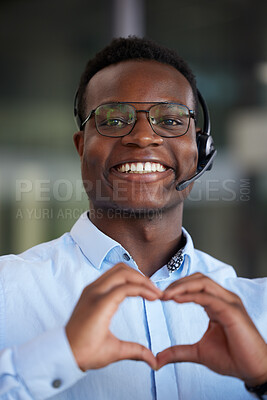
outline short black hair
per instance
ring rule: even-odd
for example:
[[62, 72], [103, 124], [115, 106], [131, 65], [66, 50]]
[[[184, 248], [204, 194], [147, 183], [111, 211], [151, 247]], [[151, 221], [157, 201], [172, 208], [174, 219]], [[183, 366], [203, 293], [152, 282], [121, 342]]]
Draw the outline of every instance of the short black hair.
[[195, 103], [195, 107], [197, 110], [197, 88], [195, 76], [188, 65], [174, 50], [164, 47], [153, 41], [148, 39], [131, 36], [127, 38], [117, 38], [112, 40], [110, 44], [96, 54], [95, 57], [89, 60], [81, 77], [76, 100], [76, 111], [81, 121], [86, 118], [85, 111], [85, 93], [87, 85], [91, 78], [100, 70], [110, 65], [129, 60], [152, 60], [173, 66], [175, 68], [187, 79], [191, 86], [193, 92]]

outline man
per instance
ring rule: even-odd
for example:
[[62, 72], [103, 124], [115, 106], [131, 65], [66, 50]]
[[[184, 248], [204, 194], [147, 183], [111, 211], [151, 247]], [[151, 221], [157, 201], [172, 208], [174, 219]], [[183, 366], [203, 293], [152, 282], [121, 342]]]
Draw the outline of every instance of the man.
[[[147, 399], [252, 399], [243, 382], [256, 391], [259, 384], [264, 391], [267, 380], [267, 316], [266, 311], [267, 279], [251, 280], [237, 278], [232, 268], [194, 249], [190, 236], [182, 227], [183, 202], [192, 185], [186, 190], [177, 190], [177, 185], [195, 174], [198, 161], [195, 118], [197, 95], [195, 80], [189, 68], [175, 53], [143, 39], [130, 38], [116, 40], [89, 62], [81, 79], [77, 102], [80, 130], [74, 136], [75, 145], [80, 156], [83, 181], [89, 198], [89, 212], [82, 215], [70, 232], [58, 239], [35, 247], [18, 256], [1, 257], [1, 325], [0, 399]], [[242, 298], [248, 312], [238, 296]]]

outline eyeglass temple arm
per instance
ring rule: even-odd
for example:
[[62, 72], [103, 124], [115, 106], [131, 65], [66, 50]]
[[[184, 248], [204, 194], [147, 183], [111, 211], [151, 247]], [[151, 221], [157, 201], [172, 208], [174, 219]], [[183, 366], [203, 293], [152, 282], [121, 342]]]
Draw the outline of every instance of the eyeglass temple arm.
[[80, 129], [84, 127], [84, 126], [89, 120], [95, 111], [96, 110], [91, 110], [90, 114], [87, 116], [85, 120], [81, 123], [80, 128]]

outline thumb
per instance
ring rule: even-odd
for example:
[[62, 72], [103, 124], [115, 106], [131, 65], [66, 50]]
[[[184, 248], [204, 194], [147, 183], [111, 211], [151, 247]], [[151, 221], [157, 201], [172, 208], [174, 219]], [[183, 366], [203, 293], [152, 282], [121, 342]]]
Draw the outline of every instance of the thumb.
[[195, 343], [194, 345], [180, 345], [170, 347], [157, 354], [156, 358], [157, 362], [157, 369], [159, 369], [165, 365], [169, 363], [182, 362], [199, 362], [198, 357], [197, 347]]
[[152, 369], [157, 369], [157, 363], [156, 358], [153, 354], [149, 349], [142, 345], [137, 343], [124, 341], [120, 341], [120, 351], [116, 361], [127, 359], [146, 362]]

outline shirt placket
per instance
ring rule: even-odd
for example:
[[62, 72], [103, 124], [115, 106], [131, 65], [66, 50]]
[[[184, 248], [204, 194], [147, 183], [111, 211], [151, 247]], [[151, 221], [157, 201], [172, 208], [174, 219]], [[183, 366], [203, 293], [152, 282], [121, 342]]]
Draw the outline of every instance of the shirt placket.
[[[144, 301], [148, 329], [150, 340], [151, 350], [155, 356], [159, 352], [171, 346], [171, 342], [170, 338], [161, 301], [154, 301], [152, 302], [145, 300]], [[157, 371], [153, 371], [155, 400], [175, 400], [179, 399], [174, 364], [169, 364]]]

